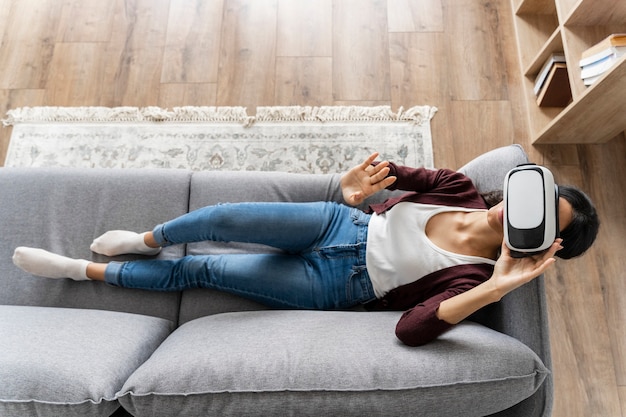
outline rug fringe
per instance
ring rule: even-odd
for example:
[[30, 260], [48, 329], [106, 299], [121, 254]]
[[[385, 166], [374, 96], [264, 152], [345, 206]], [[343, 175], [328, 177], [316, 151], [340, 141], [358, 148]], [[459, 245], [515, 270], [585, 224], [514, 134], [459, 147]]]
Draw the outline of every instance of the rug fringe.
[[143, 108], [131, 107], [24, 107], [7, 111], [7, 118], [1, 121], [6, 127], [21, 123], [48, 123], [55, 122], [78, 123], [123, 122], [201, 122], [240, 123], [247, 126], [260, 122], [292, 122], [297, 121], [320, 122], [366, 122], [407, 121], [419, 125], [430, 121], [438, 109], [430, 106], [415, 106], [405, 110], [401, 107], [394, 113], [389, 106], [322, 106], [318, 107], [304, 106], [286, 106], [258, 107], [256, 116], [249, 116], [245, 107], [203, 107], [193, 106], [175, 107], [171, 110], [152, 106]]
[[134, 107], [28, 107], [14, 109], [7, 112], [7, 118], [2, 121], [5, 126], [14, 125], [18, 123], [39, 123], [62, 122], [76, 123], [87, 122], [181, 122], [232, 122], [247, 125], [251, 124], [253, 118], [247, 115], [246, 108], [242, 107], [198, 107], [192, 106], [176, 107], [171, 110], [151, 106], [142, 108]]
[[392, 111], [390, 106], [375, 106], [371, 107], [361, 106], [322, 106], [318, 107], [304, 106], [275, 106], [271, 107], [258, 107], [256, 116], [255, 118], [256, 122], [289, 122], [298, 121], [321, 122], [350, 122], [354, 121], [363, 122], [402, 121], [408, 121], [420, 124], [430, 121], [436, 112], [438, 108], [429, 106], [414, 106], [405, 111], [401, 106], [397, 112]]

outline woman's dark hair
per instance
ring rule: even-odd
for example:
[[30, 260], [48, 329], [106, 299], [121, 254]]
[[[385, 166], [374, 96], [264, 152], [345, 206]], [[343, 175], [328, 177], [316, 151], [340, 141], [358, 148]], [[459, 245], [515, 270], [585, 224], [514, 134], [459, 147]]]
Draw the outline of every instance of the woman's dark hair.
[[[563, 259], [568, 259], [582, 255], [593, 243], [596, 239], [600, 223], [595, 207], [589, 197], [583, 192], [575, 187], [569, 186], [559, 186], [559, 196], [569, 202], [572, 207], [572, 221], [565, 229], [560, 232], [560, 236], [563, 240], [563, 249], [557, 252], [556, 256]], [[503, 192], [497, 190], [481, 194], [486, 203], [489, 208], [494, 206], [503, 200]]]
[[492, 191], [481, 193], [481, 195], [487, 206], [489, 208], [493, 207], [499, 204], [503, 199], [503, 191], [501, 190], [495, 190], [493, 191]]
[[555, 254], [562, 259], [568, 259], [582, 255], [594, 242], [598, 233], [600, 222], [595, 208], [589, 197], [583, 191], [571, 186], [559, 186], [559, 196], [569, 202], [573, 210], [571, 223], [565, 229], [561, 231], [560, 235], [563, 240], [563, 249]]

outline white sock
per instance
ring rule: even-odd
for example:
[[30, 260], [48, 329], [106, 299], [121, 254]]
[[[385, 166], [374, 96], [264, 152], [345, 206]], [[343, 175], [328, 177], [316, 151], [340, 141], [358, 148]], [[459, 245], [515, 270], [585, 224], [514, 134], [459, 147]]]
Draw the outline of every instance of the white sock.
[[144, 237], [145, 233], [136, 233], [131, 231], [114, 230], [105, 233], [94, 240], [90, 247], [92, 251], [107, 256], [114, 256], [124, 254], [132, 254], [155, 255], [160, 252], [161, 248], [152, 248], [146, 245], [144, 241]]
[[77, 281], [88, 280], [86, 273], [87, 266], [90, 262], [86, 260], [78, 259], [74, 259], [51, 253], [42, 249], [23, 247], [16, 248], [12, 259], [14, 264], [23, 270], [34, 275], [49, 278], [69, 278]]

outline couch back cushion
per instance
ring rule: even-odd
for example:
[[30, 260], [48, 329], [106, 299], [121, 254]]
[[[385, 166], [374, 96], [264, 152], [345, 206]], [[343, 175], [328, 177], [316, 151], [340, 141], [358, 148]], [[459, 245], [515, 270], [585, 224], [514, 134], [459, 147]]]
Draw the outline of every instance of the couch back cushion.
[[[102, 309], [145, 314], [177, 321], [180, 293], [169, 294], [121, 289], [100, 283], [76, 282], [67, 279], [53, 280], [35, 277], [20, 270], [13, 265], [11, 258], [15, 247], [20, 246], [39, 247], [62, 255], [96, 261], [108, 261], [112, 259], [91, 252], [89, 247], [93, 239], [108, 230], [120, 229], [140, 232], [152, 229], [156, 224], [187, 212], [191, 172], [172, 170], [58, 169], [2, 168], [0, 172], [0, 278], [0, 304]], [[175, 258], [183, 255], [184, 247], [173, 247], [163, 251], [159, 256], [166, 258]], [[119, 256], [116, 260], [129, 259]]]

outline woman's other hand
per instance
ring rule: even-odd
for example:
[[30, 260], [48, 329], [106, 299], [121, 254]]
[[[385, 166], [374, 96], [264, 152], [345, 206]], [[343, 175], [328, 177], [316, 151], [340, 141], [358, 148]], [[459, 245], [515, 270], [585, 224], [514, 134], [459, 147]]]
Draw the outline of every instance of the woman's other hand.
[[341, 178], [341, 186], [343, 195], [345, 202], [353, 206], [359, 205], [367, 198], [384, 189], [393, 184], [396, 180], [396, 176], [388, 176], [390, 170], [388, 161], [383, 161], [376, 165], [371, 165], [379, 155], [376, 151], [365, 160], [365, 161], [344, 174]]
[[497, 292], [503, 296], [544, 273], [555, 261], [554, 255], [558, 250], [562, 249], [562, 239], [556, 239], [549, 249], [538, 255], [520, 258], [513, 258], [508, 247], [503, 242], [502, 247], [502, 253], [495, 266], [493, 275], [491, 280], [494, 285]]
[[498, 301], [505, 295], [542, 274], [555, 262], [554, 255], [561, 247], [562, 239], [557, 239], [549, 249], [541, 254], [523, 258], [512, 258], [508, 247], [503, 242], [502, 253], [495, 266], [492, 277], [487, 281], [467, 291], [445, 300], [440, 305], [437, 311], [437, 317], [451, 324], [458, 323], [485, 306]]

